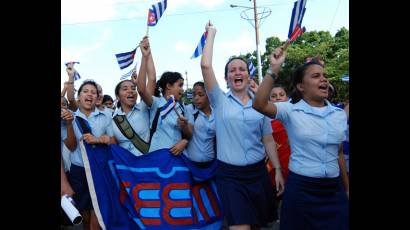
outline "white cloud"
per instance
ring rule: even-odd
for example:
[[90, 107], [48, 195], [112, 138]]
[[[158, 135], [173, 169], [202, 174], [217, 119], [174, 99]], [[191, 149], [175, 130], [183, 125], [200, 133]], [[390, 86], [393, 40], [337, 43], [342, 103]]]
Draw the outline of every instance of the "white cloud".
[[224, 0], [172, 0], [172, 4], [168, 3], [169, 10], [173, 12], [176, 9], [178, 9], [187, 5], [188, 4], [194, 4], [199, 6], [200, 7], [204, 7], [208, 9], [211, 9], [215, 7], [220, 5], [226, 1]]
[[255, 44], [254, 35], [249, 32], [245, 30], [243, 30], [235, 39], [231, 40], [226, 40], [219, 43], [215, 43], [216, 49], [221, 50], [223, 54], [229, 54], [226, 58], [228, 59], [230, 55], [235, 55], [244, 54], [248, 52], [251, 52], [256, 49]]
[[226, 1], [224, 0], [195, 0], [195, 2], [201, 6], [208, 8], [212, 8], [216, 6], [220, 5]]
[[62, 24], [79, 23], [84, 22], [88, 22], [105, 20], [109, 20], [114, 18], [117, 14], [115, 9], [113, 0], [106, 0], [102, 1], [98, 0], [61, 0], [61, 20]]
[[181, 41], [177, 41], [175, 45], [175, 50], [179, 52], [186, 52], [192, 49], [192, 50], [196, 48], [192, 48], [192, 45], [187, 43], [188, 42]]
[[105, 29], [102, 33], [101, 39], [91, 45], [75, 46], [70, 45], [65, 47], [61, 47], [61, 60], [62, 62], [71, 61], [83, 61], [84, 59], [88, 54], [93, 52], [102, 47], [107, 40], [108, 40], [111, 35], [111, 29]]
[[129, 12], [128, 11], [127, 16], [128, 18], [132, 18], [141, 17], [146, 15], [146, 9], [145, 12], [144, 10], [145, 14], [143, 14], [142, 10], [136, 11], [137, 10], [133, 10]]

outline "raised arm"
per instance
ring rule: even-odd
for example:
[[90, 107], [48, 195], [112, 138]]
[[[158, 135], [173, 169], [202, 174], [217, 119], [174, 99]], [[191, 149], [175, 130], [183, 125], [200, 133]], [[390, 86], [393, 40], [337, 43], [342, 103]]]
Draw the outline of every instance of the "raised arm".
[[204, 81], [207, 91], [212, 91], [214, 87], [218, 85], [212, 65], [213, 47], [216, 30], [212, 23], [210, 22], [206, 25], [206, 29], [207, 35], [205, 47], [204, 46], [203, 51], [201, 59], [201, 68]]
[[[149, 107], [152, 105], [153, 101], [152, 99], [153, 91], [149, 89], [147, 89], [146, 83], [146, 79], [148, 63], [148, 59], [152, 59], [151, 55], [151, 51], [149, 45], [148, 37], [145, 36], [141, 42], [140, 43], [140, 47], [142, 55], [141, 65], [140, 68], [137, 80], [137, 88], [139, 95], [140, 93], [141, 98]], [[150, 71], [152, 75], [152, 71], [153, 61], [152, 62]], [[152, 87], [151, 82], [149, 85], [150, 89]], [[154, 83], [154, 90], [155, 88], [155, 81]], [[155, 67], [154, 69], [154, 75], [155, 73]]]
[[152, 54], [150, 47], [149, 39], [147, 38], [148, 45], [147, 48], [147, 68], [148, 80], [146, 90], [152, 95], [154, 95], [156, 84], [156, 71], [153, 59]]
[[259, 112], [267, 116], [271, 117], [275, 117], [277, 110], [276, 105], [269, 102], [270, 93], [273, 87], [274, 82], [278, 75], [280, 70], [280, 68], [285, 59], [286, 53], [282, 50], [284, 49], [280, 47], [275, 49], [274, 53], [270, 55], [270, 65], [269, 69], [262, 82], [259, 86], [253, 103], [253, 108]]
[[69, 63], [66, 69], [68, 76], [68, 83], [66, 89], [67, 95], [67, 99], [69, 102], [69, 109], [73, 111], [76, 111], [78, 107], [78, 105], [75, 99], [74, 84], [74, 76], [75, 70], [73, 66], [73, 64]]

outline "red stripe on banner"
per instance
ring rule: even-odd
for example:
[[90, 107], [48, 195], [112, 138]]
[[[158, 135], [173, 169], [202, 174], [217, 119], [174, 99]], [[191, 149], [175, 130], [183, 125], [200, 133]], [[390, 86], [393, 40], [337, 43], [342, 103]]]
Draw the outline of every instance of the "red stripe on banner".
[[200, 190], [204, 188], [205, 186], [205, 184], [201, 184], [203, 183], [195, 185], [192, 189], [192, 193], [196, 200], [198, 205], [199, 211], [200, 209], [201, 214], [205, 219], [205, 221], [209, 222], [210, 217], [208, 213], [205, 208], [202, 198], [200, 194]]
[[[160, 208], [160, 202], [159, 200], [155, 201], [149, 201], [141, 200], [138, 195], [139, 191], [142, 190], [159, 190], [160, 188], [160, 184], [158, 183], [145, 183], [141, 184], [138, 184], [133, 188], [132, 193], [135, 203], [134, 207], [135, 209], [138, 213], [141, 208]], [[142, 218], [141, 216], [141, 220], [144, 225], [161, 225], [161, 219], [157, 218]]]
[[120, 200], [121, 204], [124, 204], [125, 202], [126, 197], [127, 199], [128, 194], [126, 190], [126, 188], [131, 186], [131, 183], [126, 181], [122, 181], [120, 184]]
[[177, 200], [177, 201], [170, 199], [169, 194], [171, 190], [187, 189], [191, 189], [189, 183], [172, 183], [164, 187], [162, 194], [162, 199], [164, 203], [164, 207], [162, 211], [163, 219], [171, 225], [191, 225], [193, 222], [191, 217], [187, 218], [174, 218], [170, 216], [170, 210], [173, 208], [188, 208], [192, 207], [192, 202], [189, 198], [189, 200]]
[[216, 217], [220, 217], [221, 214], [217, 203], [216, 196], [215, 198], [214, 194], [211, 189], [210, 186], [206, 186], [205, 189], [209, 200], [210, 200], [212, 207], [213, 210], [216, 216]]

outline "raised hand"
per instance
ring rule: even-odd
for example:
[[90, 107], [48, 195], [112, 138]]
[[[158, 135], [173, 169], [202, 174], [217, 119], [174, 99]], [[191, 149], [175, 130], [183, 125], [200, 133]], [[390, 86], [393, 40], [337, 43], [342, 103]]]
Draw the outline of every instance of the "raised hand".
[[274, 52], [269, 56], [270, 64], [270, 68], [271, 68], [273, 72], [278, 73], [281, 67], [282, 63], [284, 63], [286, 55], [286, 53], [282, 47], [277, 47]]

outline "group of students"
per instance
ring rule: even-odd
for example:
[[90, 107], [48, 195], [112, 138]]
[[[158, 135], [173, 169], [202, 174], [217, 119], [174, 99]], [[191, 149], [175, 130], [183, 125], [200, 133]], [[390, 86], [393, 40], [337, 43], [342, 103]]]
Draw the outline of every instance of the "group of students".
[[[90, 144], [118, 144], [138, 157], [146, 153], [165, 148], [175, 155], [183, 154], [200, 167], [205, 167], [217, 160], [216, 179], [217, 190], [224, 212], [226, 225], [231, 229], [258, 229], [277, 219], [277, 207], [278, 197], [283, 197], [280, 215], [280, 229], [348, 229], [348, 181], [343, 185], [340, 175], [345, 176], [345, 168], [340, 161], [340, 147], [346, 138], [347, 124], [346, 114], [343, 110], [333, 106], [327, 101], [329, 82], [323, 74], [323, 65], [313, 60], [296, 69], [294, 77], [294, 86], [297, 92], [290, 103], [283, 87], [274, 87], [274, 82], [285, 59], [286, 54], [282, 48], [277, 48], [270, 58], [270, 68], [259, 87], [250, 87], [249, 70], [246, 61], [241, 58], [232, 58], [225, 64], [225, 79], [230, 89], [226, 94], [217, 83], [212, 64], [214, 39], [216, 34], [216, 28], [210, 22], [206, 25], [207, 37], [201, 60], [201, 68], [204, 82], [195, 82], [193, 90], [193, 106], [180, 103], [183, 92], [183, 76], [177, 72], [164, 72], [156, 82], [156, 72], [148, 37], [144, 37], [140, 44], [142, 58], [139, 73], [132, 75], [131, 79], [119, 82], [115, 88], [115, 96], [118, 101], [115, 112], [103, 106], [102, 87], [92, 80], [85, 80], [80, 86], [75, 100], [73, 83], [74, 71], [72, 64], [67, 67], [69, 80], [65, 85], [61, 100], [61, 138], [62, 152], [68, 152], [69, 167], [64, 168], [63, 159], [61, 165], [61, 193], [72, 196], [83, 216], [85, 229], [100, 229], [92, 206], [79, 144], [81, 139]], [[175, 111], [171, 111], [158, 125], [159, 112], [172, 96], [176, 102]], [[82, 122], [86, 120], [91, 132], [84, 132]], [[136, 103], [139, 94], [141, 101]], [[63, 96], [66, 92], [68, 100]], [[128, 126], [123, 126], [124, 120]]]

